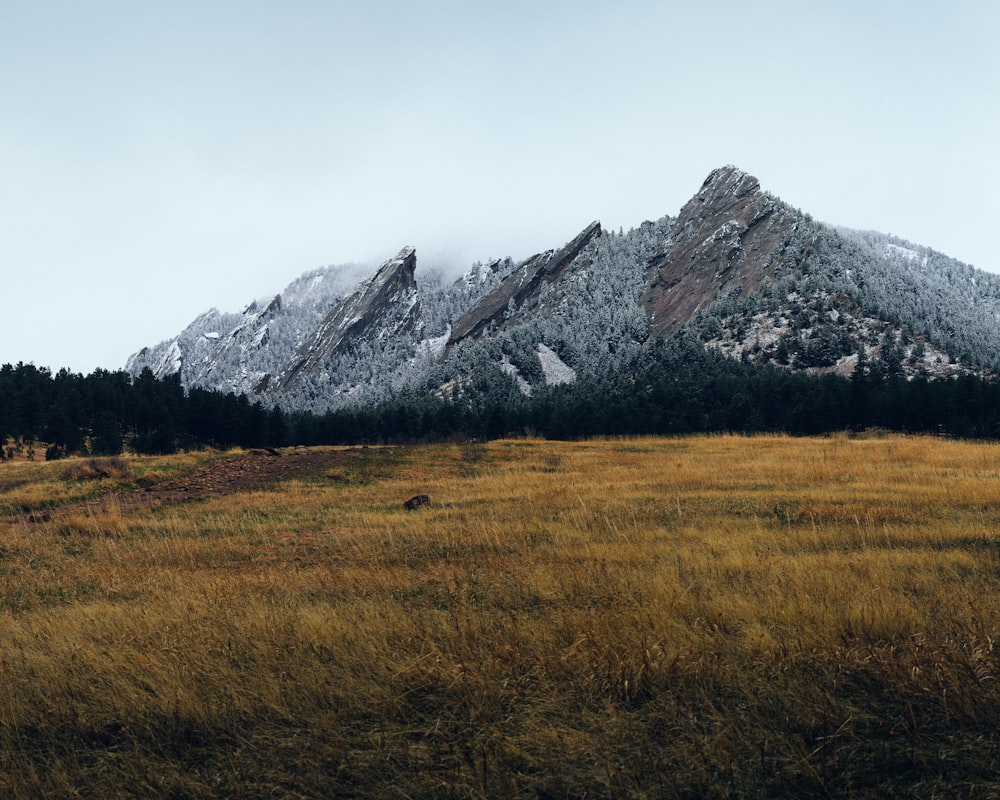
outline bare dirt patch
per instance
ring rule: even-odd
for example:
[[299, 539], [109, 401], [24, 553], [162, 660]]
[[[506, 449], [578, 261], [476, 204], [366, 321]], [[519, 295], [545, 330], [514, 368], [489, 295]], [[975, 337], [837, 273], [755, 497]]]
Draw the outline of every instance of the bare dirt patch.
[[284, 481], [293, 479], [309, 472], [356, 460], [362, 457], [363, 451], [359, 449], [344, 450], [310, 450], [294, 451], [284, 454], [274, 451], [255, 450], [235, 458], [218, 460], [203, 466], [184, 476], [149, 487], [140, 493], [162, 504], [167, 504], [205, 497], [259, 489]]
[[272, 450], [254, 450], [238, 456], [216, 459], [184, 475], [141, 489], [115, 493], [81, 503], [73, 503], [30, 513], [19, 519], [31, 523], [46, 522], [71, 512], [99, 514], [113, 507], [126, 511], [147, 507], [158, 507], [240, 492], [257, 490], [320, 470], [354, 463], [364, 457], [365, 451], [360, 448], [337, 450], [313, 449], [299, 449], [283, 452]]

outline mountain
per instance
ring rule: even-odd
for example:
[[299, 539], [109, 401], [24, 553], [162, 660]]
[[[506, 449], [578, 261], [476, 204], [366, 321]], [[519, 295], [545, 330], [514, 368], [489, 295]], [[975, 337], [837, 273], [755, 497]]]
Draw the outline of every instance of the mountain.
[[407, 391], [449, 399], [511, 391], [525, 395], [589, 375], [609, 375], [631, 363], [653, 344], [681, 334], [734, 359], [797, 371], [851, 375], [858, 367], [892, 374], [939, 377], [964, 373], [992, 375], [1000, 366], [1000, 276], [985, 273], [932, 250], [885, 234], [854, 231], [823, 224], [763, 190], [756, 178], [730, 165], [713, 171], [677, 215], [646, 222], [628, 231], [607, 231], [594, 221], [566, 244], [515, 263], [508, 259], [475, 264], [458, 280], [448, 280], [439, 268], [418, 266], [417, 252], [408, 246], [360, 282], [357, 271], [328, 267], [305, 274], [273, 299], [252, 303], [241, 315], [207, 311], [175, 338], [132, 355], [126, 368], [135, 375], [148, 366], [157, 375], [179, 372], [182, 384], [258, 395], [267, 402], [310, 411], [371, 404]]
[[278, 295], [251, 302], [240, 314], [222, 313], [213, 309], [201, 315], [178, 335], [155, 346], [143, 348], [128, 359], [125, 369], [136, 376], [147, 366], [158, 377], [179, 372], [183, 386], [199, 386], [225, 392], [252, 393], [288, 363], [302, 343], [316, 328], [329, 311], [347, 297], [367, 268], [354, 265], [324, 267], [307, 272], [292, 282]]
[[281, 390], [287, 390], [308, 374], [322, 374], [330, 363], [334, 363], [352, 347], [356, 347], [362, 342], [384, 349], [390, 342], [411, 335], [420, 328], [418, 292], [414, 275], [416, 257], [413, 247], [406, 247], [395, 258], [386, 262], [372, 277], [365, 281], [342, 303], [335, 305], [315, 330], [301, 346], [295, 356], [277, 379]]
[[600, 222], [594, 221], [569, 243], [557, 251], [550, 250], [530, 258], [518, 266], [514, 272], [455, 321], [447, 344], [451, 346], [467, 338], [477, 338], [489, 331], [505, 327], [537, 310], [541, 302], [543, 286], [554, 283], [567, 273], [582, 268], [578, 258], [588, 245], [602, 233]]
[[814, 372], [852, 373], [861, 355], [888, 372], [940, 376], [966, 372], [990, 373], [1000, 367], [1000, 278], [934, 252], [882, 234], [862, 233], [822, 224], [761, 190], [757, 180], [731, 166], [711, 173], [698, 193], [685, 205], [668, 234], [671, 246], [651, 264], [651, 277], [644, 295], [652, 336], [660, 336], [690, 324], [704, 342], [735, 358]]
[[785, 262], [785, 251], [799, 220], [794, 212], [763, 192], [755, 178], [732, 167], [711, 172], [699, 191], [683, 208], [668, 232], [669, 248], [651, 263], [649, 279], [643, 298], [644, 308], [649, 316], [651, 335], [660, 335], [690, 321], [696, 313], [721, 295], [730, 292], [746, 295], [759, 290], [764, 282], [779, 277]]

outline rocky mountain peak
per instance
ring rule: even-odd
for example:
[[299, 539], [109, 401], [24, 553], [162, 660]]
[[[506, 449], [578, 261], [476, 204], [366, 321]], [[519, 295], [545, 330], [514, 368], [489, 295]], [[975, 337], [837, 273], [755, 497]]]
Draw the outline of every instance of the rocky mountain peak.
[[477, 264], [453, 283], [435, 268], [422, 273], [418, 303], [415, 250], [407, 246], [373, 273], [361, 265], [321, 268], [302, 275], [271, 301], [263, 298], [238, 315], [209, 311], [171, 339], [134, 354], [126, 366], [133, 375], [148, 367], [158, 376], [177, 372], [183, 385], [259, 394], [264, 402], [317, 411], [383, 401], [408, 388], [433, 387], [436, 397], [470, 397], [494, 383], [504, 393], [512, 376], [520, 389], [558, 383], [632, 363], [648, 342], [661, 341], [683, 325], [706, 346], [747, 363], [849, 375], [866, 362], [886, 374], [946, 376], [972, 369], [1000, 369], [1000, 277], [980, 272], [926, 248], [881, 234], [838, 230], [814, 221], [762, 190], [757, 178], [730, 165], [712, 171], [679, 213], [608, 236], [595, 221], [562, 247], [541, 252], [515, 265], [509, 258]]
[[682, 208], [670, 232], [670, 245], [663, 254], [651, 263], [643, 303], [649, 317], [651, 332], [657, 336], [691, 320], [696, 312], [710, 304], [722, 293], [738, 288], [741, 294], [757, 290], [766, 277], [773, 277], [786, 243], [798, 219], [798, 215], [761, 190], [756, 178], [732, 166], [713, 170], [696, 195]]
[[278, 384], [284, 389], [290, 388], [304, 375], [321, 371], [336, 357], [358, 342], [367, 341], [383, 345], [390, 337], [414, 332], [420, 318], [415, 276], [416, 260], [415, 248], [408, 246], [399, 251], [396, 257], [385, 262], [372, 277], [362, 282], [350, 296], [332, 310], [299, 349], [296, 355], [279, 377]]
[[449, 348], [463, 339], [479, 337], [492, 326], [500, 327], [504, 324], [523, 317], [538, 308], [540, 290], [544, 285], [553, 283], [570, 270], [589, 244], [602, 234], [601, 223], [595, 220], [571, 241], [558, 250], [549, 250], [531, 257], [523, 262], [503, 281], [454, 322], [448, 344]]
[[755, 177], [732, 165], [728, 165], [714, 170], [708, 175], [694, 200], [701, 198], [716, 198], [728, 195], [738, 198], [756, 194], [761, 191], [759, 181]]

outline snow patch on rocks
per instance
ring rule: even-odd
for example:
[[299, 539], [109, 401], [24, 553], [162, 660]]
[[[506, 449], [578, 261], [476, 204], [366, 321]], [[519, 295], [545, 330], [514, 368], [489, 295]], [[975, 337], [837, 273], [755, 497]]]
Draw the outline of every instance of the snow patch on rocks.
[[545, 379], [546, 385], [551, 386], [572, 383], [576, 380], [576, 371], [561, 360], [555, 352], [544, 344], [540, 343], [537, 346], [537, 352]]
[[530, 397], [532, 392], [532, 387], [523, 377], [517, 368], [509, 359], [505, 354], [500, 362], [500, 367], [503, 372], [513, 378], [520, 392], [524, 395]]

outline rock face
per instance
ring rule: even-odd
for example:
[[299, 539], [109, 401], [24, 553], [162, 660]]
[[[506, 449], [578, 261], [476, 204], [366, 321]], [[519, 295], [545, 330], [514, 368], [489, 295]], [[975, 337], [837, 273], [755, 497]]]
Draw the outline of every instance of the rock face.
[[242, 315], [220, 313], [216, 308], [200, 314], [184, 331], [171, 339], [152, 347], [146, 347], [131, 356], [126, 363], [126, 370], [137, 376], [146, 366], [159, 378], [179, 372], [183, 383], [193, 383], [199, 379], [219, 347], [221, 337], [242, 322]]
[[225, 392], [259, 394], [284, 368], [296, 353], [304, 340], [328, 314], [331, 308], [349, 296], [362, 276], [363, 267], [352, 265], [315, 268], [290, 283], [279, 295], [253, 301], [240, 313], [221, 313], [214, 309], [200, 315], [177, 336], [134, 354], [127, 362], [126, 369], [135, 376], [148, 366], [157, 377], [177, 373], [184, 387], [194, 386]]
[[648, 282], [642, 301], [650, 320], [650, 331], [653, 336], [662, 335], [691, 320], [698, 311], [711, 303], [723, 293], [738, 287], [741, 295], [757, 290], [765, 278], [773, 278], [780, 269], [788, 240], [798, 221], [798, 214], [762, 191], [756, 178], [729, 165], [712, 172], [694, 197], [683, 207], [670, 232], [671, 243], [666, 252], [650, 264]]
[[470, 309], [455, 320], [448, 343], [449, 347], [465, 339], [480, 337], [493, 326], [498, 329], [530, 314], [539, 308], [541, 287], [555, 282], [572, 270], [578, 268], [587, 248], [602, 232], [600, 223], [596, 221], [589, 225], [569, 243], [559, 250], [550, 250], [531, 257], [520, 264], [505, 280], [484, 296]]
[[354, 293], [333, 309], [304, 343], [279, 377], [277, 382], [283, 390], [291, 388], [305, 375], [321, 371], [327, 364], [356, 343], [366, 339], [382, 345], [391, 337], [413, 333], [420, 320], [418, 296], [414, 275], [416, 256], [414, 248], [406, 247], [401, 250], [396, 257], [385, 262], [373, 276], [361, 284]]
[[246, 392], [252, 390], [255, 382], [262, 380], [255, 373], [255, 368], [259, 368], [261, 359], [259, 354], [269, 348], [271, 327], [282, 308], [281, 295], [276, 295], [263, 309], [255, 302], [244, 310], [242, 319], [227, 335], [218, 337], [216, 345], [209, 358], [204, 359], [192, 382], [207, 385], [229, 381], [237, 392]]

